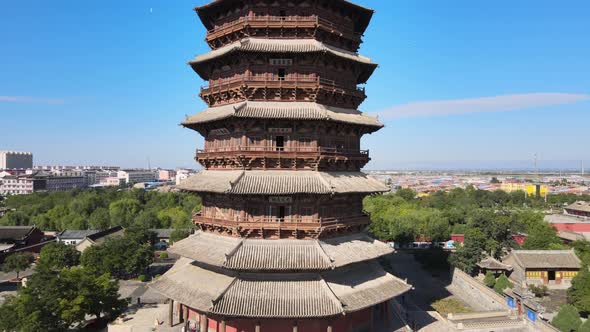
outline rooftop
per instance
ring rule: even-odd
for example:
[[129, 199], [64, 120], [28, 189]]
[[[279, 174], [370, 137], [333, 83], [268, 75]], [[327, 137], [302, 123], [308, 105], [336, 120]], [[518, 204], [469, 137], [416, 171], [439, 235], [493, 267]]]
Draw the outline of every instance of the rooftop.
[[480, 268], [490, 270], [499, 270], [512, 271], [513, 269], [512, 265], [505, 264], [501, 262], [490, 256], [488, 256], [482, 260], [476, 265], [480, 267]]
[[585, 212], [589, 212], [590, 214], [590, 202], [582, 201], [578, 201], [565, 207], [566, 210], [571, 210]]
[[385, 272], [376, 262], [360, 263], [341, 269], [324, 273], [245, 273], [235, 274], [222, 270], [206, 270], [188, 258], [181, 258], [170, 271], [154, 282], [150, 286], [164, 295], [184, 303], [197, 310], [222, 316], [252, 318], [256, 317], [281, 318], [299, 318], [330, 317], [356, 311], [388, 300], [409, 290], [411, 286], [399, 279]]
[[582, 263], [573, 250], [514, 250], [508, 255], [513, 255], [517, 263], [524, 268], [528, 269], [537, 268], [541, 269], [544, 268], [564, 268], [579, 269]]
[[208, 233], [199, 231], [195, 234], [174, 244], [168, 251], [184, 257], [194, 259], [206, 264], [234, 270], [249, 271], [283, 271], [287, 270], [310, 271], [328, 270], [359, 262], [370, 260], [392, 253], [392, 249], [386, 244], [371, 238], [363, 233], [321, 240], [300, 240], [283, 239], [277, 240], [243, 239]]
[[210, 108], [189, 117], [181, 124], [187, 127], [230, 118], [284, 119], [301, 120], [323, 120], [379, 128], [383, 127], [376, 117], [371, 117], [353, 109], [348, 109], [328, 106], [312, 102], [269, 102], [249, 101]]
[[8, 240], [17, 241], [25, 239], [35, 228], [35, 226], [0, 226], [0, 241]]
[[285, 171], [216, 171], [204, 170], [190, 177], [177, 187], [182, 190], [200, 192], [248, 195], [281, 195], [304, 194], [334, 194], [357, 193], [372, 193], [389, 191], [388, 187], [383, 183], [360, 172], [347, 172]]
[[578, 216], [563, 214], [551, 214], [553, 215], [548, 215], [544, 217], [544, 220], [549, 223], [590, 223], [590, 219]]

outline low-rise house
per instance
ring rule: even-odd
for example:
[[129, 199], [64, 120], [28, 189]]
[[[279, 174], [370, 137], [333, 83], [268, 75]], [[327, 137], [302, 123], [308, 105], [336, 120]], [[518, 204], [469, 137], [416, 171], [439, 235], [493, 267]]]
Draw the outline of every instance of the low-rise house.
[[44, 241], [46, 238], [45, 234], [40, 230], [34, 226], [0, 226], [0, 261], [3, 261], [5, 257], [21, 248], [30, 247], [38, 244]]
[[158, 242], [164, 242], [169, 243], [171, 235], [174, 231], [174, 229], [152, 229], [148, 230], [156, 234], [157, 243]]
[[107, 230], [104, 230], [85, 237], [85, 238], [76, 245], [76, 249], [81, 252], [92, 246], [103, 243], [110, 238], [122, 236], [124, 235], [124, 228], [120, 226], [116, 226]]
[[81, 242], [87, 237], [95, 234], [102, 231], [98, 230], [65, 230], [56, 235], [58, 243], [59, 241], [65, 244], [72, 245], [77, 245]]
[[569, 205], [564, 208], [566, 214], [573, 215], [586, 218], [590, 218], [590, 202], [582, 201], [578, 201], [574, 203]]
[[520, 285], [524, 287], [531, 284], [538, 285], [545, 285], [549, 288], [569, 288], [571, 285], [571, 281], [577, 274], [581, 267], [581, 262], [573, 250], [514, 250], [502, 260], [502, 263], [513, 266], [513, 271], [510, 275], [510, 278]]
[[484, 275], [489, 271], [493, 273], [493, 274], [497, 276], [501, 274], [509, 275], [513, 271], [513, 267], [511, 265], [505, 264], [494, 258], [489, 256], [480, 261], [480, 262], [476, 264], [479, 268], [480, 273]]

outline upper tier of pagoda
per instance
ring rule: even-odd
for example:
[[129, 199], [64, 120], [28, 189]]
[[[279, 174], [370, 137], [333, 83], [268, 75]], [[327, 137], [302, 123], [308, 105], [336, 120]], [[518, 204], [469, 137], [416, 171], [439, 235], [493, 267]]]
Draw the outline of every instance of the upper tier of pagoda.
[[364, 89], [357, 86], [366, 82], [378, 65], [366, 57], [311, 39], [286, 39], [246, 38], [199, 56], [188, 63], [209, 84], [201, 89], [200, 97], [211, 107], [243, 101], [287, 101], [316, 102], [322, 104], [356, 109], [366, 98]]
[[245, 37], [282, 38], [300, 38], [315, 39], [342, 48], [352, 51], [357, 51], [361, 42], [361, 38], [373, 14], [373, 10], [342, 0], [218, 0], [194, 9], [207, 29], [206, 41], [213, 50]]

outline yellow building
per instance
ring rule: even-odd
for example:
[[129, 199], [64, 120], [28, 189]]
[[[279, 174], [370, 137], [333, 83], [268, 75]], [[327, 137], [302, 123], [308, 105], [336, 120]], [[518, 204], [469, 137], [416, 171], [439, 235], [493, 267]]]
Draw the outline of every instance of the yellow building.
[[526, 183], [515, 183], [511, 182], [509, 183], [502, 183], [500, 187], [501, 190], [508, 192], [522, 191], [526, 192], [530, 196], [539, 196], [544, 197], [548, 195], [549, 189], [546, 185]]

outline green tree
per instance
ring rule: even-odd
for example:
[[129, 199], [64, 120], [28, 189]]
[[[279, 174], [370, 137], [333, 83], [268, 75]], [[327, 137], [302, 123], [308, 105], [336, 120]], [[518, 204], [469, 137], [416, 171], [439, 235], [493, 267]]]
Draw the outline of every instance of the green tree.
[[128, 227], [139, 213], [141, 210], [141, 205], [139, 201], [135, 199], [127, 198], [122, 199], [114, 202], [109, 205], [109, 212], [112, 225], [120, 225], [124, 227]]
[[60, 271], [47, 271], [33, 274], [26, 287], [19, 290], [16, 296], [9, 298], [0, 308], [0, 330], [9, 331], [65, 331], [77, 325], [83, 324], [88, 316], [94, 316], [98, 318], [112, 319], [119, 315], [127, 306], [126, 301], [119, 299], [118, 288], [118, 283], [107, 274], [96, 277], [90, 270], [79, 267], [65, 268]]
[[464, 245], [458, 248], [456, 252], [451, 257], [451, 263], [456, 267], [464, 271], [469, 274], [473, 274], [477, 268], [477, 264], [483, 258], [486, 247], [486, 241], [488, 240], [485, 234], [480, 230], [476, 228], [473, 228], [466, 231]]
[[571, 287], [567, 291], [568, 303], [573, 305], [581, 312], [585, 314], [590, 313], [590, 273], [587, 266], [583, 265], [578, 274], [573, 278]]
[[60, 270], [67, 267], [72, 267], [78, 265], [80, 260], [80, 252], [76, 250], [74, 246], [67, 245], [61, 242], [54, 242], [44, 246], [40, 253], [39, 260], [37, 266], [37, 270], [47, 269], [59, 271]]
[[578, 328], [577, 332], [590, 332], [590, 319], [588, 319]]
[[101, 230], [105, 230], [109, 228], [111, 224], [110, 219], [109, 210], [103, 207], [99, 207], [90, 214], [88, 221], [88, 226], [92, 229]]
[[119, 278], [129, 278], [143, 273], [152, 262], [154, 253], [152, 247], [149, 243], [140, 243], [135, 239], [128, 236], [107, 239], [103, 244], [90, 247], [83, 252], [81, 258], [81, 264], [86, 267], [93, 270], [97, 276], [106, 273]]
[[497, 293], [502, 294], [505, 289], [513, 286], [513, 285], [506, 276], [507, 275], [501, 274], [496, 281], [495, 286], [494, 284], [494, 289]]
[[564, 332], [570, 332], [577, 331], [582, 323], [578, 310], [574, 306], [570, 305], [563, 305], [560, 309], [557, 315], [553, 319], [551, 323], [561, 331]]
[[496, 279], [494, 275], [491, 271], [487, 271], [484, 280], [484, 284], [488, 287], [493, 288], [496, 282]]
[[176, 228], [174, 229], [183, 228], [188, 228], [191, 224], [190, 219], [190, 215], [184, 210], [180, 207], [174, 207], [163, 210], [158, 213], [158, 218], [163, 228]]
[[186, 229], [176, 229], [171, 233], [170, 237], [170, 241], [172, 244], [183, 239], [188, 237], [190, 235], [190, 231]]
[[17, 253], [9, 255], [5, 260], [3, 267], [3, 271], [8, 273], [9, 272], [16, 272], [17, 276], [15, 277], [19, 278], [19, 274], [30, 267], [33, 261], [33, 254], [26, 252], [21, 253]]
[[561, 242], [556, 233], [555, 229], [547, 223], [539, 223], [530, 226], [528, 230], [528, 235], [524, 242], [522, 246], [523, 249], [532, 250], [549, 250], [556, 245], [561, 245]]

